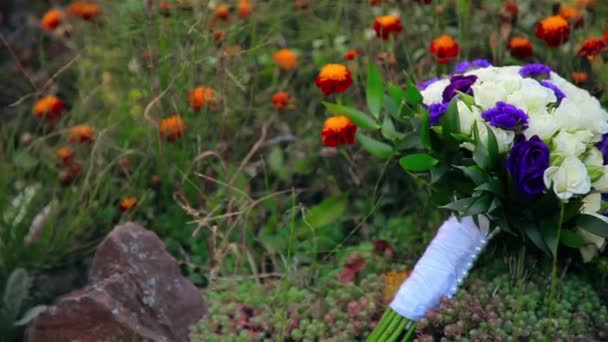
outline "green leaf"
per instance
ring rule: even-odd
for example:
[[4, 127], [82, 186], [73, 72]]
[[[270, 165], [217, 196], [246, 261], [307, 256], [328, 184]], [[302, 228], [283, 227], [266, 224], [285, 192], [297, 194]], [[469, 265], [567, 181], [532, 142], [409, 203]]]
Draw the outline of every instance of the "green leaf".
[[490, 178], [488, 181], [480, 185], [473, 190], [478, 191], [484, 191], [496, 194], [500, 194], [502, 193], [502, 189], [500, 180], [496, 178]]
[[387, 144], [365, 135], [357, 131], [356, 135], [357, 139], [364, 149], [373, 155], [379, 158], [384, 158], [382, 159], [390, 158], [394, 154], [393, 147]]
[[427, 171], [437, 164], [438, 160], [427, 154], [421, 153], [417, 153], [419, 154], [414, 154], [406, 156], [400, 159], [400, 164], [405, 170], [413, 172], [420, 172]]
[[406, 76], [406, 84], [407, 86], [405, 90], [405, 98], [408, 103], [414, 108], [418, 106], [423, 101], [423, 97], [418, 89], [417, 89], [415, 84], [409, 76]]
[[383, 119], [383, 123], [381, 129], [381, 130], [383, 137], [389, 140], [393, 141], [397, 139], [401, 138], [405, 135], [396, 131], [394, 124], [390, 116], [386, 115], [385, 115]]
[[541, 221], [540, 226], [540, 232], [546, 245], [551, 253], [551, 257], [555, 257], [557, 253], [557, 248], [559, 243], [557, 235], [558, 227], [557, 220], [553, 218], [549, 218]]
[[420, 125], [420, 136], [422, 144], [429, 151], [432, 147], [431, 142], [430, 119], [429, 115], [430, 115], [428, 111], [425, 110], [421, 112]]
[[467, 106], [470, 109], [476, 105], [474, 98], [470, 95], [462, 92], [461, 91], [457, 91], [458, 95], [459, 93], [460, 98]]
[[478, 166], [484, 169], [488, 167], [489, 163], [489, 158], [488, 151], [484, 145], [481, 141], [479, 130], [476, 121], [473, 125], [473, 138], [475, 143], [475, 147], [473, 153], [473, 159]]
[[472, 216], [487, 212], [492, 202], [493, 197], [491, 195], [487, 194], [480, 197], [476, 198], [476, 200], [470, 207], [465, 210], [463, 215], [468, 216]]
[[579, 248], [584, 247], [585, 243], [583, 239], [578, 233], [579, 232], [567, 229], [563, 229], [561, 232], [560, 237], [560, 242], [564, 245], [571, 248]]
[[324, 102], [324, 104], [329, 111], [335, 115], [345, 115], [351, 120], [359, 127], [363, 129], [370, 130], [378, 130], [380, 127], [377, 122], [373, 118], [366, 114], [354, 108], [335, 104]]
[[441, 119], [442, 135], [444, 141], [444, 145], [448, 151], [453, 151], [459, 149], [459, 142], [451, 135], [460, 133], [460, 123], [458, 111], [457, 106], [457, 96], [451, 100], [446, 111]]
[[495, 165], [499, 155], [499, 150], [497, 140], [495, 135], [493, 131], [490, 126], [486, 125], [487, 133], [487, 143], [486, 147], [488, 151], [489, 161], [489, 167], [491, 167]]
[[477, 198], [472, 197], [468, 197], [463, 199], [457, 200], [440, 207], [440, 208], [452, 210], [461, 212], [466, 210], [467, 209], [477, 201]]
[[584, 214], [577, 217], [576, 222], [577, 226], [594, 234], [603, 237], [608, 238], [608, 223], [601, 219], [592, 215]]
[[10, 275], [6, 283], [2, 299], [4, 310], [9, 320], [13, 321], [17, 320], [17, 316], [25, 300], [29, 294], [32, 282], [31, 278], [25, 269], [21, 268], [16, 268]]
[[535, 224], [531, 223], [522, 223], [521, 227], [522, 226], [526, 235], [532, 242], [532, 243], [548, 255], [551, 255], [551, 251], [548, 248], [539, 229]]
[[488, 177], [485, 171], [480, 168], [480, 167], [476, 165], [466, 167], [464, 166], [453, 166], [456, 168], [460, 170], [478, 186], [485, 183], [487, 181]]
[[379, 119], [382, 108], [384, 96], [384, 87], [381, 74], [376, 65], [370, 61], [368, 69], [368, 74], [366, 90], [366, 97], [368, 109], [369, 109], [376, 119]]

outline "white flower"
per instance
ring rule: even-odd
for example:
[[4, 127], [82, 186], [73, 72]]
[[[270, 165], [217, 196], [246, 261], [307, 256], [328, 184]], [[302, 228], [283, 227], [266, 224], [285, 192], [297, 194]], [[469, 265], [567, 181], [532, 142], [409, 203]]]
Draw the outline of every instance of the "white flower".
[[506, 102], [511, 104], [521, 109], [531, 117], [538, 115], [548, 114], [547, 108], [549, 104], [557, 101], [556, 97], [553, 91], [543, 86], [537, 81], [533, 79], [527, 78], [522, 80], [520, 89], [506, 97]]
[[596, 148], [595, 147], [591, 147], [588, 151], [584, 162], [587, 166], [602, 166], [604, 163], [603, 156], [601, 152]]
[[[496, 138], [497, 143], [498, 147], [500, 153], [507, 152], [514, 140], [515, 134], [514, 132], [501, 129], [495, 127], [489, 126]], [[484, 148], [487, 146], [488, 137], [488, 133], [487, 129], [488, 125], [483, 122], [483, 120], [479, 119], [477, 121], [477, 126], [479, 133], [479, 138]], [[474, 151], [474, 145], [470, 143], [464, 143], [460, 146], [471, 151]]]
[[558, 127], [552, 115], [548, 114], [537, 114], [539, 115], [530, 116], [528, 120], [528, 128], [524, 132], [527, 139], [531, 138], [532, 136], [537, 135], [544, 141], [548, 141], [557, 131]]
[[579, 131], [572, 133], [565, 131], [560, 131], [552, 140], [552, 145], [553, 147], [552, 152], [558, 153], [565, 157], [570, 156], [579, 156], [585, 152], [594, 135], [588, 131]]
[[560, 200], [566, 201], [575, 195], [587, 194], [591, 189], [591, 182], [585, 164], [575, 156], [568, 156], [559, 167], [555, 166], [551, 166], [545, 170], [544, 177], [544, 182], [546, 187], [550, 189], [553, 184], [553, 190]]
[[604, 172], [602, 176], [596, 181], [592, 184], [593, 188], [598, 191], [604, 193], [608, 193], [608, 165], [607, 165], [605, 166], [604, 167]]
[[458, 101], [457, 106], [459, 117], [459, 121], [460, 129], [461, 133], [468, 135], [472, 135], [472, 131], [473, 123], [481, 120], [481, 112], [478, 107], [474, 106], [470, 108], [462, 101]]
[[436, 103], [443, 103], [443, 92], [450, 83], [450, 79], [443, 79], [435, 82], [430, 85], [425, 89], [421, 91], [423, 98], [423, 103], [429, 106]]
[[[585, 241], [586, 245], [579, 249], [584, 261], [587, 262], [591, 260], [597, 254], [598, 250], [603, 250], [607, 241], [602, 237], [589, 232], [580, 228], [578, 230], [579, 236]], [[605, 216], [597, 214], [601, 207], [601, 194], [596, 193], [586, 196], [583, 200], [583, 204], [582, 209], [583, 213], [594, 216], [604, 221], [608, 221]]]
[[583, 199], [582, 209], [583, 213], [589, 214], [593, 214], [598, 212], [601, 208], [601, 194], [597, 193], [593, 193], [593, 194], [588, 195], [584, 198]]
[[596, 100], [592, 98], [589, 94], [581, 95], [577, 100], [568, 97], [564, 98], [559, 106], [554, 113], [555, 120], [560, 128], [568, 130], [587, 130], [593, 133], [597, 142], [601, 135], [608, 132], [608, 116]]

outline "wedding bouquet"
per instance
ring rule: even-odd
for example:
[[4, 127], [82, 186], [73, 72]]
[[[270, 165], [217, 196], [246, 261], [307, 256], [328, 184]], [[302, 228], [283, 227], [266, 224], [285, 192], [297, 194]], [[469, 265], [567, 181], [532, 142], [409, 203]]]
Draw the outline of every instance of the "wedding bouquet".
[[[438, 306], [441, 297], [453, 295], [490, 237], [499, 231], [516, 235], [532, 243], [554, 259], [553, 278], [551, 291], [552, 301], [555, 289], [556, 259], [559, 245], [580, 249], [584, 260], [588, 261], [603, 247], [608, 236], [608, 222], [602, 214], [602, 194], [608, 189], [608, 138], [608, 113], [601, 108], [599, 101], [586, 91], [571, 84], [542, 64], [531, 64], [524, 66], [493, 67], [486, 62], [475, 61], [458, 66], [459, 73], [421, 83], [416, 88], [410, 80], [405, 91], [389, 85], [389, 93], [382, 102], [391, 120], [408, 119], [417, 132], [424, 153], [410, 153], [400, 159], [400, 163], [407, 172], [428, 174], [434, 200], [454, 215], [444, 223], [409, 277], [402, 285], [387, 311], [368, 341], [382, 341], [413, 334], [413, 322], [423, 316], [428, 309]], [[376, 155], [390, 148], [392, 153], [382, 153], [385, 157], [403, 153], [399, 136], [387, 144], [358, 133], [357, 138], [364, 148]], [[370, 119], [363, 112], [327, 105], [330, 110], [342, 109], [353, 122], [369, 126]], [[368, 84], [368, 99], [378, 93], [377, 71], [371, 66]], [[377, 116], [383, 136], [387, 138], [384, 121]]]

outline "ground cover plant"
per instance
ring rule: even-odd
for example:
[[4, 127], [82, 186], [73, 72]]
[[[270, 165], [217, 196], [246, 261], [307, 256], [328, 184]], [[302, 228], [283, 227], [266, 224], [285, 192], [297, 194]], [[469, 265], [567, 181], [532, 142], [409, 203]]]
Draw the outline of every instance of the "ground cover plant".
[[[92, 251], [115, 224], [135, 220], [158, 234], [212, 308], [192, 332], [192, 340], [365, 340], [399, 286], [449, 213], [436, 207], [437, 196], [427, 188], [427, 180], [399, 163], [401, 157], [424, 151], [417, 121], [408, 119], [417, 111], [400, 100], [425, 87], [420, 82], [482, 66], [481, 58], [495, 66], [545, 64], [568, 81], [589, 92], [606, 108], [608, 23], [608, 5], [602, 1], [346, 0], [173, 0], [9, 2], [0, 5], [0, 76], [0, 293], [0, 336], [17, 340], [40, 306], [83, 284]], [[509, 238], [491, 242], [459, 294], [422, 318], [412, 336], [419, 339], [506, 340], [510, 336], [523, 340], [589, 338], [606, 339], [606, 261], [602, 231], [599, 237], [586, 245], [567, 232], [568, 243], [583, 247], [583, 251], [560, 249], [554, 309], [548, 313], [553, 258], [536, 251], [532, 240], [522, 244]], [[608, 146], [598, 144], [602, 168]], [[516, 303], [520, 306], [508, 317], [506, 311]], [[524, 335], [530, 329], [543, 335]], [[554, 329], [543, 331], [551, 321]]]

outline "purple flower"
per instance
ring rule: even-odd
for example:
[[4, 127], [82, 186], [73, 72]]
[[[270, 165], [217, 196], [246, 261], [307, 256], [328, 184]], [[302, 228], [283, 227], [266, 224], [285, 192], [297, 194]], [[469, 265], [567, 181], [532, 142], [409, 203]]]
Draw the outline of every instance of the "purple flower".
[[506, 162], [507, 169], [513, 180], [514, 185], [518, 192], [526, 196], [531, 197], [542, 193], [545, 189], [545, 185], [543, 179], [544, 172], [549, 166], [549, 162], [550, 152], [548, 146], [536, 135], [526, 141], [524, 136], [520, 135], [510, 152]]
[[443, 102], [446, 103], [450, 102], [450, 100], [458, 94], [457, 91], [472, 95], [472, 91], [471, 86], [477, 81], [477, 76], [472, 75], [468, 76], [456, 75], [451, 77], [449, 85], [445, 89], [443, 93]]
[[496, 103], [496, 107], [488, 109], [482, 113], [482, 118], [490, 123], [490, 125], [507, 130], [515, 130], [520, 131], [526, 129], [528, 126], [528, 115], [522, 110], [512, 105], [500, 101]]
[[441, 118], [446, 111], [449, 105], [449, 103], [436, 103], [429, 106], [430, 117], [429, 120], [431, 125], [438, 125], [440, 121]]
[[543, 77], [547, 78], [549, 77], [552, 70], [549, 66], [543, 64], [537, 63], [532, 63], [534, 64], [529, 64], [525, 66], [520, 69], [519, 74], [523, 77]]
[[475, 59], [477, 60], [469, 61], [463, 61], [457, 64], [454, 70], [455, 73], [463, 73], [472, 69], [475, 69], [491, 67], [492, 65], [488, 60], [484, 59]]
[[604, 162], [605, 165], [608, 161], [608, 134], [604, 134], [602, 137], [602, 139], [596, 146], [602, 154]]
[[416, 85], [416, 88], [420, 91], [424, 90], [431, 85], [436, 82], [442, 79], [439, 77], [434, 77], [434, 78], [424, 81], [421, 82]]
[[552, 90], [554, 93], [557, 99], [557, 102], [558, 104], [566, 97], [564, 93], [554, 84], [550, 82], [546, 81], [541, 81], [540, 84], [545, 87]]

